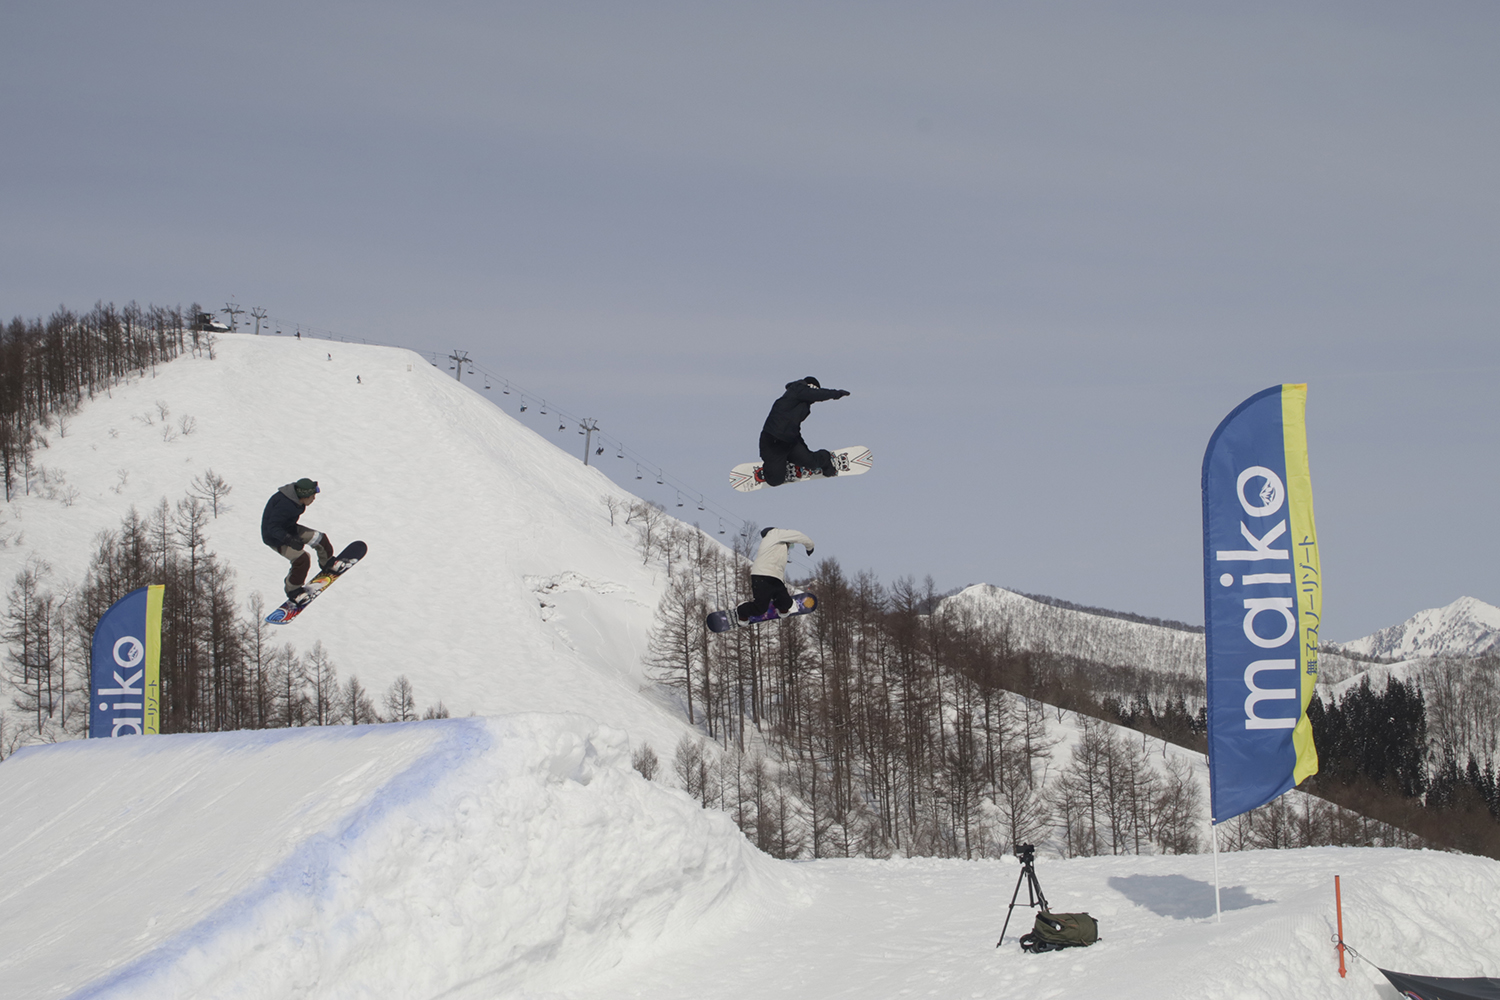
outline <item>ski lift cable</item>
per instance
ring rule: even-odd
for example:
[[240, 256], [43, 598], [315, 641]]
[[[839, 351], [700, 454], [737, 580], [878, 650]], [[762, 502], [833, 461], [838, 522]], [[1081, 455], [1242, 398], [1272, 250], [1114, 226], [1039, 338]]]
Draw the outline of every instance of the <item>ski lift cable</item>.
[[[699, 499], [699, 510], [712, 514], [721, 520], [739, 524], [741, 531], [748, 522], [741, 516], [718, 502], [710, 499], [700, 490], [678, 479], [659, 464], [631, 448], [618, 438], [596, 430], [601, 445], [613, 448], [618, 460], [634, 462], [643, 470], [655, 470], [659, 487]], [[521, 400], [520, 411], [525, 413], [534, 408], [537, 401], [562, 420], [561, 431], [570, 423], [581, 425], [584, 419], [563, 408], [550, 404], [539, 394], [526, 390], [516, 382], [476, 361], [467, 360], [466, 374], [481, 374], [487, 379], [487, 386], [500, 385], [504, 395], [515, 395]], [[263, 327], [300, 330], [303, 337], [352, 342], [350, 338], [342, 336], [335, 331], [283, 317], [267, 315]], [[436, 368], [442, 360], [449, 360], [446, 354], [436, 350], [422, 350], [399, 344], [381, 344], [411, 351], [424, 357]], [[373, 343], [366, 338], [358, 338], [361, 343]], [[602, 448], [594, 454], [603, 454]]]

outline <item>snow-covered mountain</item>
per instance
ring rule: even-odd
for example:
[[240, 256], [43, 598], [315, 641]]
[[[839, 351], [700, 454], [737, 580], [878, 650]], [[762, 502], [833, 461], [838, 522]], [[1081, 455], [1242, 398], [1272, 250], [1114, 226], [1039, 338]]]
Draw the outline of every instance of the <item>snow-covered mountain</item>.
[[980, 583], [943, 600], [939, 608], [950, 613], [966, 612], [1007, 631], [1014, 648], [1049, 652], [1107, 663], [1129, 663], [1175, 675], [1202, 674], [1204, 657], [1202, 634], [1114, 618], [1048, 604], [1004, 588]]
[[[980, 583], [944, 600], [939, 607], [950, 612], [971, 614], [1007, 631], [1014, 648], [1073, 656], [1110, 665], [1128, 665], [1181, 677], [1203, 678], [1205, 670], [1205, 646], [1203, 633], [1117, 618], [1048, 604], [1000, 587]], [[1369, 665], [1326, 649], [1320, 659], [1320, 684], [1335, 684], [1363, 671]]]
[[535, 711], [580, 713], [668, 751], [688, 729], [679, 712], [652, 693], [641, 667], [648, 631], [664, 580], [637, 550], [635, 529], [609, 511], [601, 498], [634, 499], [602, 474], [559, 449], [414, 353], [388, 347], [220, 333], [212, 358], [185, 355], [91, 400], [47, 436], [31, 492], [0, 509], [0, 584], [7, 588], [28, 557], [47, 560], [54, 590], [82, 581], [99, 531], [115, 529], [132, 504], [145, 517], [164, 497], [173, 504], [210, 468], [232, 487], [228, 508], [208, 528], [208, 544], [236, 570], [239, 596], [262, 593], [269, 608], [280, 602], [287, 563], [260, 542], [260, 518], [267, 498], [281, 485], [304, 476], [318, 480], [323, 491], [302, 519], [342, 545], [359, 537], [369, 543], [369, 557], [301, 617], [274, 634], [304, 653], [321, 640], [343, 679], [354, 674], [377, 698], [399, 674], [411, 679], [419, 707], [442, 701], [455, 715]]
[[1471, 597], [1461, 597], [1445, 607], [1422, 611], [1400, 624], [1382, 629], [1369, 636], [1339, 645], [1345, 650], [1361, 656], [1400, 660], [1443, 655], [1471, 656], [1481, 654], [1500, 647], [1500, 608]]

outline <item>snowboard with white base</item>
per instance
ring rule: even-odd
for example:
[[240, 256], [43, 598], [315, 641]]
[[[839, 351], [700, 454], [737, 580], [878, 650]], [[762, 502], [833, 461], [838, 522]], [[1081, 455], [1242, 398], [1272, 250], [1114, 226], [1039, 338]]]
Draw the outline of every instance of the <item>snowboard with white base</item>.
[[[839, 477], [862, 474], [871, 468], [872, 458], [870, 450], [862, 445], [836, 449], [831, 452], [832, 462]], [[737, 465], [731, 471], [731, 485], [736, 491], [747, 492], [770, 487], [763, 478], [763, 462], [753, 462]], [[826, 478], [820, 469], [788, 463], [788, 473], [785, 484], [810, 480], [820, 480]]]

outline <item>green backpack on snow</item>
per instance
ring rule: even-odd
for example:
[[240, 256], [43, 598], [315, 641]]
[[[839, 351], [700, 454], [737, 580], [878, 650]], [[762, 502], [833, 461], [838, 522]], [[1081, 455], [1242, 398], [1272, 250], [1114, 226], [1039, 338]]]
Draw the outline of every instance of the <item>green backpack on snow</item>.
[[1032, 933], [1021, 936], [1020, 943], [1022, 949], [1028, 952], [1040, 952], [1091, 945], [1099, 939], [1097, 921], [1087, 913], [1052, 913], [1042, 910], [1036, 917]]

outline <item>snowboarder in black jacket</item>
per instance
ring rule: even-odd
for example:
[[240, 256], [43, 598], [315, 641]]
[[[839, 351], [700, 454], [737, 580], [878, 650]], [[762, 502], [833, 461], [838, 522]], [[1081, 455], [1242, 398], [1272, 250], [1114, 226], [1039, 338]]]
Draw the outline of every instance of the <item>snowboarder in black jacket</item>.
[[262, 522], [262, 537], [265, 544], [290, 561], [290, 570], [284, 582], [284, 588], [288, 597], [294, 598], [306, 582], [311, 563], [310, 557], [303, 547], [311, 544], [318, 554], [320, 569], [326, 569], [334, 557], [333, 545], [324, 533], [298, 523], [306, 508], [313, 503], [320, 490], [316, 481], [304, 477], [277, 489], [265, 506]]
[[828, 450], [811, 451], [801, 435], [801, 424], [809, 416], [811, 404], [820, 401], [838, 399], [851, 394], [846, 390], [822, 388], [816, 377], [809, 376], [803, 379], [787, 383], [784, 394], [773, 404], [760, 436], [759, 449], [763, 464], [762, 476], [768, 486], [778, 486], [785, 483], [788, 463], [820, 470], [824, 476], [832, 477], [838, 474]]

